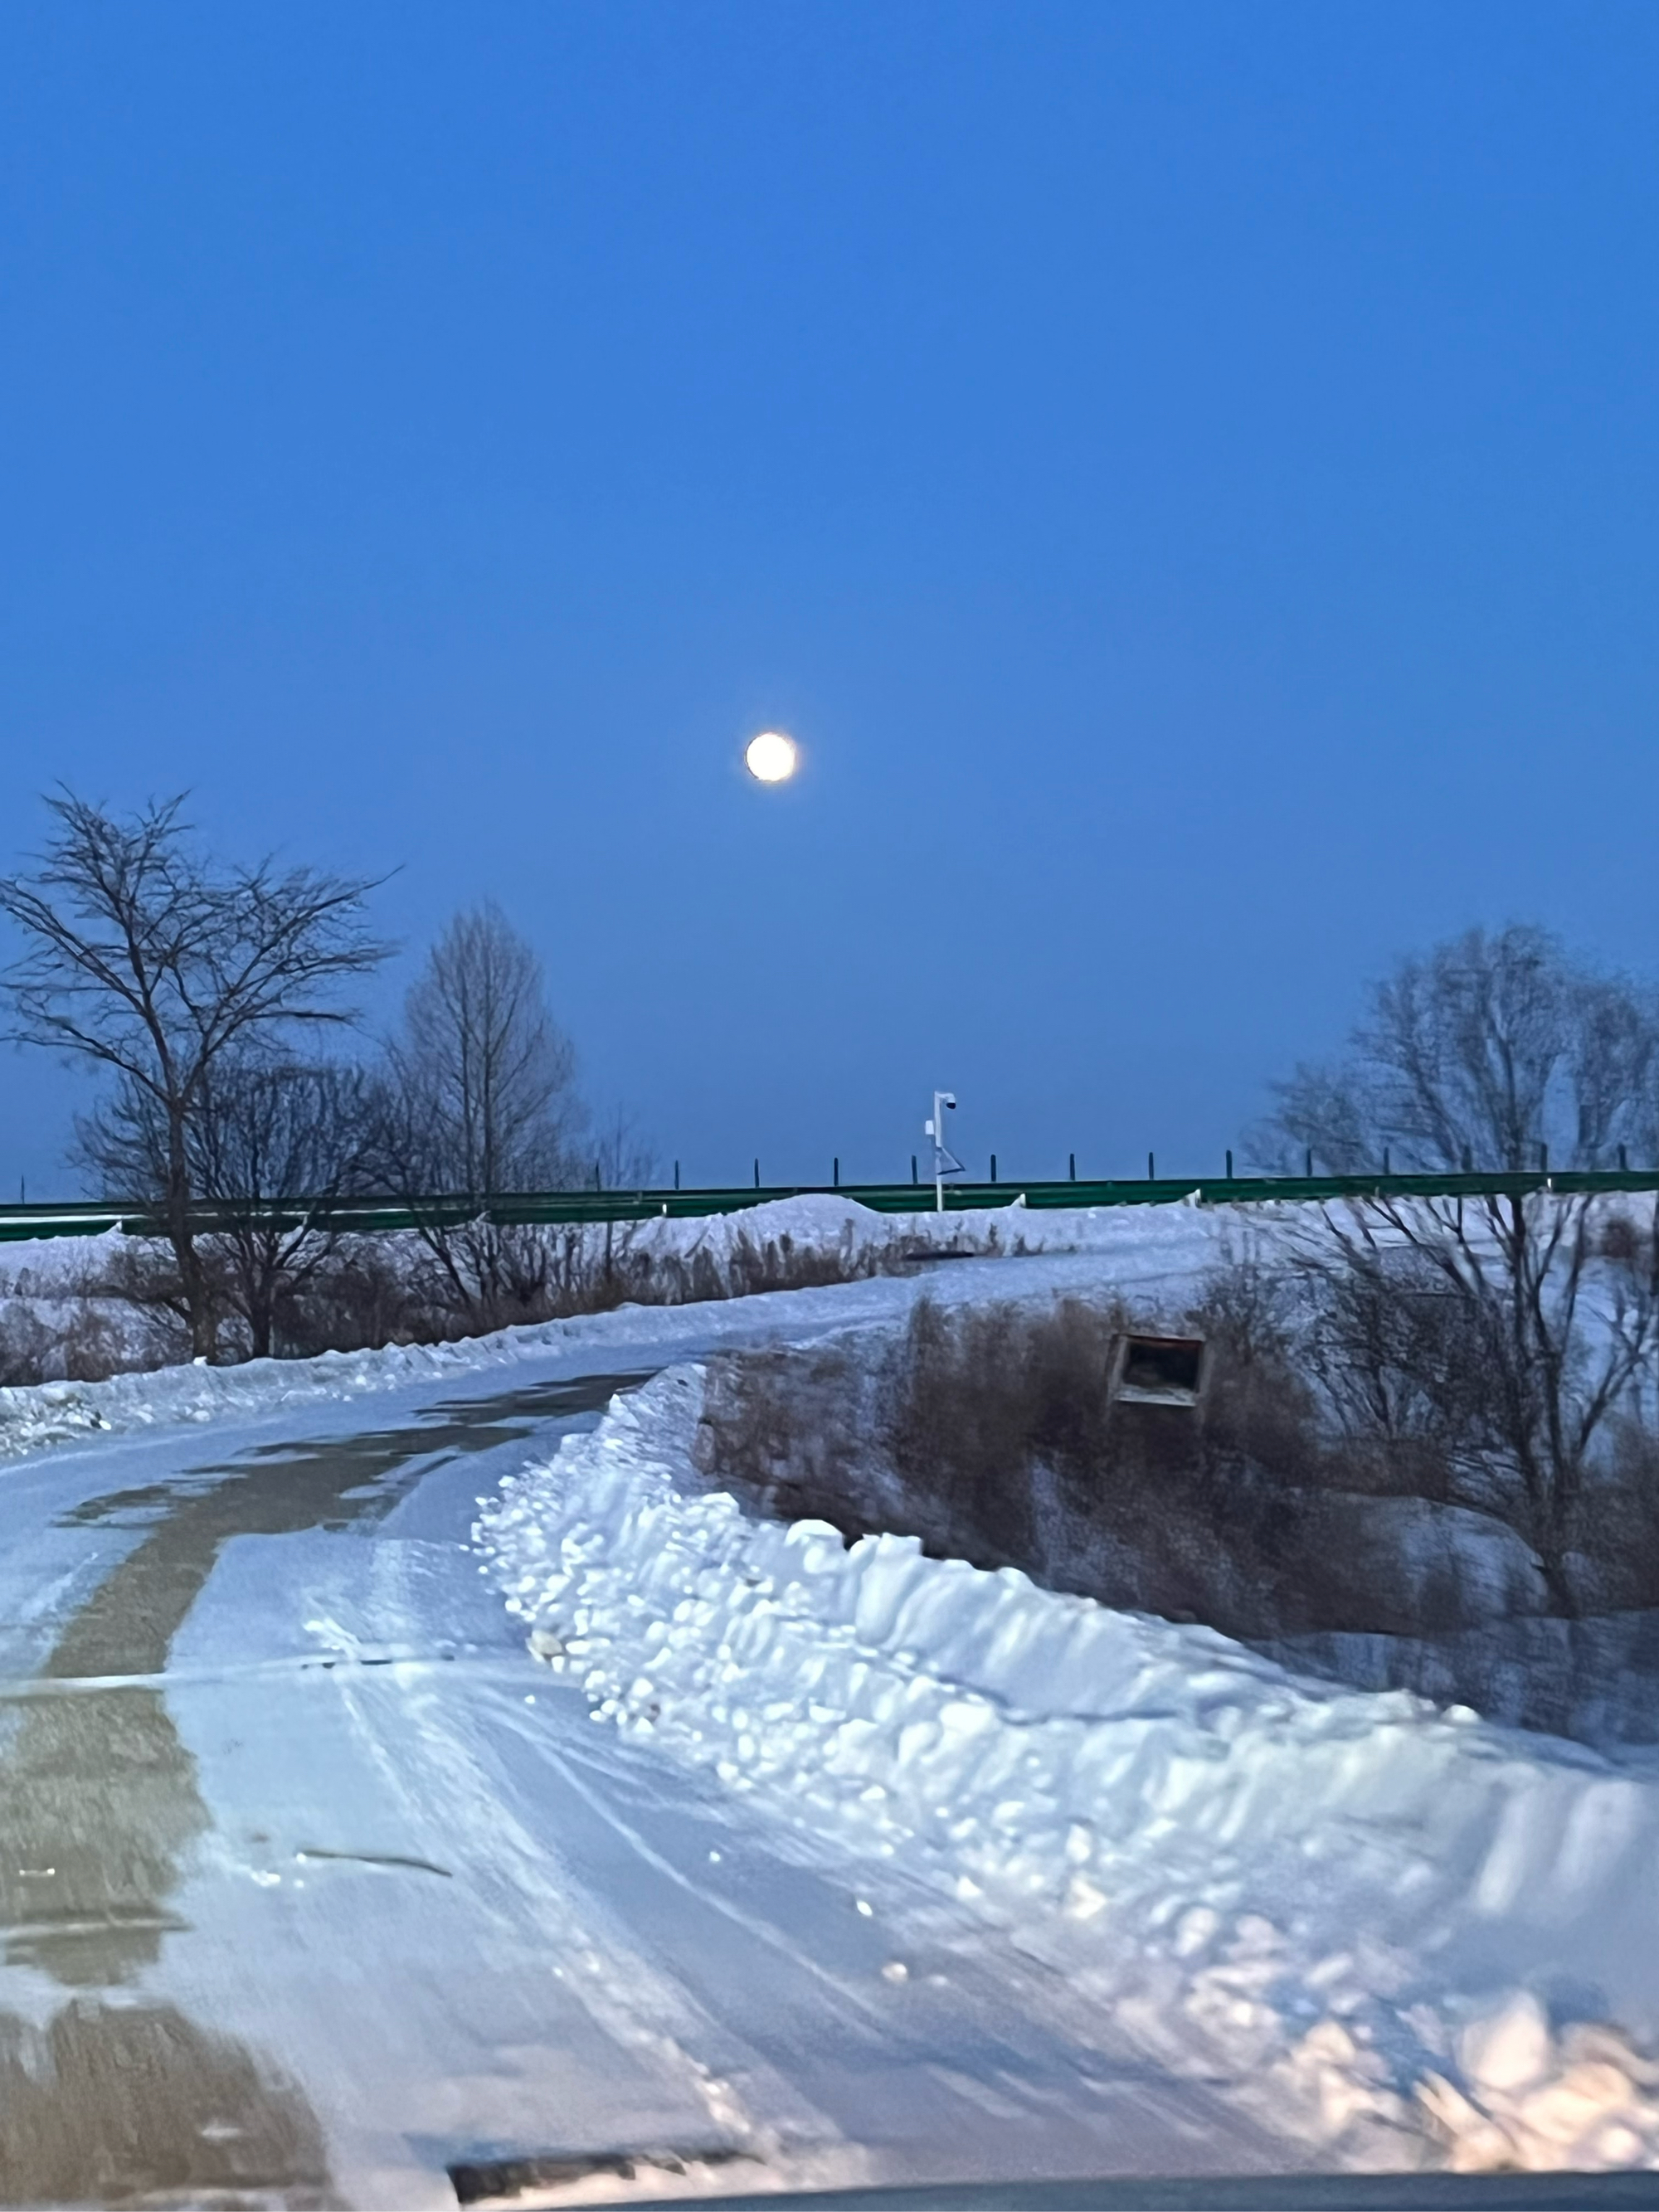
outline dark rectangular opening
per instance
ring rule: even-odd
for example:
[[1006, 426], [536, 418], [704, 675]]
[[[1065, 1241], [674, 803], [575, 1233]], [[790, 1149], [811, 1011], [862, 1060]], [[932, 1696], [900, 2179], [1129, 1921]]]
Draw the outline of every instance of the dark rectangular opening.
[[1198, 1404], [1204, 1380], [1205, 1349], [1203, 1340], [1134, 1334], [1119, 1340], [1112, 1395], [1120, 1401], [1191, 1407]]
[[752, 2160], [752, 2154], [724, 2145], [686, 2148], [599, 2153], [558, 2153], [453, 2163], [447, 2170], [461, 2207], [511, 2203], [514, 2197], [570, 2187], [589, 2179], [647, 2179], [654, 2172], [684, 2178], [689, 2167], [715, 2168]]

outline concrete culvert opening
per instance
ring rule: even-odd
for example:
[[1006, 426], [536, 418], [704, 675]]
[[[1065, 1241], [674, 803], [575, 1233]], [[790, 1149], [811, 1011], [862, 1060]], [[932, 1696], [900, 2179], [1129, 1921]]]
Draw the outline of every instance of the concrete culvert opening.
[[1110, 1396], [1119, 1401], [1188, 1408], [1196, 1407], [1201, 1400], [1206, 1368], [1205, 1340], [1200, 1338], [1127, 1334], [1116, 1339], [1112, 1364]]

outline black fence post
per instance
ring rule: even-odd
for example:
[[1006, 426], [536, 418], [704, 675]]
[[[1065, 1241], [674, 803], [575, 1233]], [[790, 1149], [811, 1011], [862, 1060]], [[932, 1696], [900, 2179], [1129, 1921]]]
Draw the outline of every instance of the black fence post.
[[1385, 1146], [1382, 1157], [1382, 1172], [1385, 1177], [1389, 1176], [1391, 1173], [1390, 1162], [1390, 1148]]
[[1622, 1144], [1618, 1146], [1618, 1155], [1619, 1172], [1623, 1173], [1628, 1172], [1626, 1146]]
[[1540, 1141], [1540, 1172], [1548, 1176], [1548, 1143]]
[[997, 1181], [997, 1156], [993, 1152], [990, 1156], [990, 1182], [994, 1185]]
[[916, 1185], [919, 1180], [917, 1156], [912, 1155], [911, 1159], [911, 1177], [912, 1184]]
[[757, 1190], [760, 1188], [759, 1163], [757, 1158], [754, 1162], [754, 1186]]
[[1156, 1181], [1155, 1164], [1155, 1156], [1150, 1150], [1147, 1158], [1147, 1179], [1149, 1182]]
[[1305, 1150], [1305, 1178], [1310, 1181], [1313, 1177], [1313, 1162], [1310, 1146]]
[[1075, 1183], [1077, 1178], [1076, 1160], [1075, 1152], [1069, 1154], [1069, 1179]]
[[680, 1163], [676, 1159], [673, 1168], [673, 1187], [677, 1192], [681, 1188], [680, 1171]]
[[838, 1188], [840, 1181], [839, 1170], [839, 1157], [836, 1156], [833, 1162], [833, 1187]]
[[1233, 1152], [1229, 1148], [1225, 1154], [1225, 1170], [1226, 1179], [1231, 1181], [1234, 1177]]

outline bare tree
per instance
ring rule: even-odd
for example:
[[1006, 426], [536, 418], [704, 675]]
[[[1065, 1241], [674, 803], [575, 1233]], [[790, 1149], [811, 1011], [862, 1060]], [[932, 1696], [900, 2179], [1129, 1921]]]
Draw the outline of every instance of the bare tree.
[[[1570, 1561], [1595, 1462], [1614, 1418], [1644, 1413], [1659, 1352], [1659, 1201], [1565, 1193], [1548, 1188], [1423, 1200], [1379, 1194], [1325, 1207], [1322, 1237], [1305, 1254], [1322, 1297], [1319, 1343], [1334, 1403], [1370, 1419], [1374, 1433], [1433, 1440], [1472, 1484], [1496, 1482], [1538, 1556], [1559, 1610], [1574, 1611]], [[1527, 1170], [1611, 1164], [1623, 1146], [1652, 1147], [1659, 1082], [1659, 1009], [1636, 987], [1576, 967], [1542, 932], [1514, 927], [1490, 938], [1477, 931], [1402, 966], [1376, 988], [1348, 1060], [1333, 1068], [1301, 1068], [1282, 1086], [1263, 1150], [1312, 1153], [1322, 1168], [1343, 1173], [1374, 1170], [1386, 1153], [1401, 1170]]]
[[596, 1188], [611, 1191], [646, 1188], [656, 1170], [656, 1158], [629, 1114], [619, 1107], [599, 1122], [586, 1129], [581, 1151], [584, 1183], [591, 1180]]
[[1376, 1173], [1385, 1152], [1396, 1172], [1520, 1171], [1547, 1166], [1611, 1169], [1622, 1156], [1651, 1165], [1659, 1155], [1659, 1003], [1651, 991], [1573, 963], [1546, 932], [1515, 924], [1492, 936], [1478, 929], [1402, 963], [1372, 989], [1368, 1016], [1354, 1031], [1348, 1056], [1335, 1066], [1303, 1065], [1274, 1089], [1276, 1108], [1256, 1142], [1264, 1164], [1297, 1170], [1310, 1153], [1317, 1170], [1332, 1174]]
[[[373, 1139], [369, 1079], [360, 1067], [238, 1053], [222, 1058], [204, 1079], [186, 1136], [193, 1190], [212, 1206], [213, 1228], [198, 1240], [213, 1296], [244, 1322], [251, 1357], [270, 1357], [278, 1309], [336, 1250], [340, 1202], [369, 1188]], [[77, 1154], [107, 1188], [144, 1196], [165, 1187], [166, 1122], [154, 1096], [125, 1078], [112, 1095], [78, 1124]], [[181, 1284], [151, 1268], [124, 1270], [129, 1288], [185, 1313]]]
[[47, 801], [58, 826], [32, 877], [0, 878], [0, 909], [24, 934], [27, 950], [3, 976], [14, 1014], [9, 1036], [101, 1065], [149, 1102], [159, 1121], [159, 1210], [178, 1271], [196, 1358], [216, 1356], [215, 1301], [197, 1244], [192, 1143], [208, 1085], [222, 1062], [295, 1029], [348, 1021], [349, 1013], [328, 1001], [335, 986], [374, 968], [391, 948], [368, 935], [362, 917], [370, 880], [336, 877], [304, 867], [281, 871], [273, 860], [222, 872], [194, 851], [180, 817], [183, 798], [153, 803], [125, 821], [65, 792]]
[[426, 1188], [480, 1199], [547, 1187], [567, 1172], [583, 1118], [574, 1096], [574, 1051], [549, 1012], [541, 963], [493, 902], [453, 917], [407, 996], [403, 1033], [391, 1046], [391, 1064], [410, 1107], [419, 1104], [419, 1127], [409, 1133], [430, 1159]]
[[338, 1242], [337, 1218], [342, 1200], [368, 1189], [370, 1137], [365, 1073], [354, 1066], [285, 1061], [266, 1066], [243, 1059], [228, 1065], [214, 1080], [202, 1122], [203, 1188], [218, 1202], [215, 1245], [222, 1260], [232, 1304], [247, 1327], [252, 1357], [270, 1357], [280, 1305], [331, 1257]]
[[387, 1175], [415, 1213], [417, 1226], [455, 1305], [474, 1321], [531, 1313], [544, 1291], [545, 1241], [489, 1217], [492, 1202], [514, 1194], [562, 1188], [581, 1176], [580, 1142], [586, 1119], [575, 1089], [574, 1051], [550, 1012], [541, 963], [492, 902], [453, 918], [407, 996], [402, 1031], [388, 1046], [381, 1141]]

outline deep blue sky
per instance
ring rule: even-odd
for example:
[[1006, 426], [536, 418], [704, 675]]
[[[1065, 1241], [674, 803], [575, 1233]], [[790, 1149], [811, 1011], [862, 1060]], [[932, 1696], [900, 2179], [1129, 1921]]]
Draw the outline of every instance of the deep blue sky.
[[[1115, 1172], [1216, 1167], [1286, 1063], [1341, 1036], [1367, 975], [1470, 921], [1540, 918], [1607, 961], [1653, 972], [1659, 779], [1659, 6], [1643, 4], [832, 4], [94, 5], [9, 0], [0, 30], [0, 867], [37, 841], [49, 781], [120, 803], [185, 787], [214, 842], [398, 873], [379, 902], [410, 959], [455, 905], [491, 893], [537, 944], [599, 1099], [625, 1103], [688, 1180], [782, 1178], [903, 1174], [934, 1081], [959, 1091], [959, 1150], [1008, 1173]], [[71, 1080], [8, 1050], [0, 1060], [0, 1187], [58, 1189]], [[773, 722], [804, 741], [811, 772], [767, 793], [736, 769], [745, 737]]]

